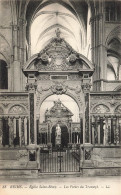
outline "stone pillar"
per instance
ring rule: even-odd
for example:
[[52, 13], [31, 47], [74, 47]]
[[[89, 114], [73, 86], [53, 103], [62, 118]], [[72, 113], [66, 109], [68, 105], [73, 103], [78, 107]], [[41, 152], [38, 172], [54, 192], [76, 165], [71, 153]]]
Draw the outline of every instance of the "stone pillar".
[[95, 121], [93, 115], [92, 117], [91, 123], [92, 129], [92, 144], [95, 145], [95, 137], [94, 133], [95, 129]]
[[83, 144], [87, 143], [91, 143], [91, 139], [90, 124], [90, 85], [91, 87], [90, 83], [83, 83], [82, 86], [84, 94], [84, 97], [85, 105], [83, 119]]
[[18, 34], [19, 28], [17, 24], [14, 24], [12, 30], [13, 28], [13, 84], [14, 82], [13, 87], [13, 89], [16, 93], [16, 91], [20, 91], [20, 82], [21, 78], [20, 80], [21, 71], [20, 62], [18, 56]]
[[25, 141], [25, 147], [27, 144], [27, 118], [25, 116], [24, 121], [24, 129]]
[[90, 124], [91, 126], [90, 121], [90, 87], [91, 87], [89, 75], [84, 75], [83, 77], [82, 90], [83, 88], [84, 98], [84, 102], [85, 104], [83, 116], [83, 146], [81, 146], [83, 151], [83, 157], [81, 161], [83, 167], [89, 167], [93, 166], [92, 157], [92, 153], [93, 145], [91, 143], [91, 139]]
[[8, 118], [9, 132], [9, 145], [10, 147], [13, 146], [14, 136], [14, 129], [13, 118]]
[[98, 145], [100, 145], [100, 117], [98, 117], [97, 125], [98, 137]]
[[39, 142], [39, 117], [37, 117], [36, 120], [36, 125], [37, 137], [37, 145]]
[[14, 125], [14, 138], [16, 138], [16, 118], [13, 119]]
[[116, 145], [120, 144], [119, 143], [119, 116], [117, 116], [116, 119], [116, 126], [115, 139]]
[[80, 122], [80, 144], [83, 144], [83, 114], [81, 113], [79, 114]]
[[108, 116], [105, 117], [105, 122], [104, 135], [104, 145], [107, 145], [108, 143]]
[[24, 117], [22, 117], [21, 120], [21, 146], [25, 146], [25, 135], [24, 122]]
[[51, 125], [52, 124], [48, 123], [48, 144], [51, 145], [51, 135], [50, 128], [51, 130]]
[[92, 42], [91, 43], [92, 57], [92, 61], [95, 65], [95, 71], [93, 77], [93, 87], [95, 91], [101, 91], [105, 90], [105, 81], [107, 77], [106, 72], [107, 74], [107, 52], [105, 46], [105, 36], [104, 23], [105, 25], [104, 16], [104, 8], [102, 3], [102, 8], [99, 12], [99, 9], [95, 14], [90, 20], [91, 30], [91, 38]]
[[2, 147], [2, 142], [3, 130], [3, 125], [2, 118], [0, 118], [0, 147]]
[[22, 128], [21, 123], [21, 117], [19, 117], [19, 146], [21, 147], [22, 146], [21, 135], [21, 126]]
[[39, 155], [37, 155], [37, 154], [39, 147], [37, 145], [37, 139], [36, 122], [36, 115], [35, 110], [36, 112], [35, 108], [36, 104], [35, 99], [35, 94], [37, 85], [34, 79], [33, 79], [32, 83], [28, 78], [28, 82], [26, 87], [29, 93], [29, 112], [30, 110], [29, 117], [29, 143], [27, 147], [26, 147], [28, 151], [28, 159], [29, 161], [27, 166], [30, 168], [38, 168], [40, 167], [38, 163], [39, 163]]
[[36, 121], [35, 106], [35, 95], [36, 87], [37, 87], [36, 83], [28, 83], [27, 86], [27, 88], [29, 92], [29, 111], [30, 109], [29, 118], [29, 144], [37, 144], [37, 138], [36, 125]]

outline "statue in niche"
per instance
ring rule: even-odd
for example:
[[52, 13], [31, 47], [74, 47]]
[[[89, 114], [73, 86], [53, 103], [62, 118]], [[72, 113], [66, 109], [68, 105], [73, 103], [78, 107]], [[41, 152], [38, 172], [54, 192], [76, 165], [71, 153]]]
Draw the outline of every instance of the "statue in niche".
[[57, 124], [56, 129], [56, 133], [55, 136], [56, 134], [55, 140], [56, 138], [56, 145], [61, 144], [61, 129], [59, 124]]

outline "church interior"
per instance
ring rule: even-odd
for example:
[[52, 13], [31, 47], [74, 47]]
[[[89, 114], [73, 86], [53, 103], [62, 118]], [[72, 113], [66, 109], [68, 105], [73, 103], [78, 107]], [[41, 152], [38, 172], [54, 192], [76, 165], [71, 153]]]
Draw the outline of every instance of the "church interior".
[[115, 0], [0, 0], [0, 176], [19, 175], [26, 177], [40, 176], [43, 173], [55, 173], [78, 172], [82, 175], [103, 176], [112, 176], [121, 175], [121, 1]]

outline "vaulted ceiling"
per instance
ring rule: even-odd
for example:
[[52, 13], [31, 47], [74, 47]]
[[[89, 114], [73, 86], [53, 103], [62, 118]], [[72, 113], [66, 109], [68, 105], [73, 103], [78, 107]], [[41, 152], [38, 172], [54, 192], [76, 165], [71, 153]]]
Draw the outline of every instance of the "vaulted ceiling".
[[44, 0], [42, 1], [38, 1], [37, 0], [35, 4], [32, 11], [32, 2], [30, 1], [28, 5], [26, 14], [27, 24], [27, 37], [28, 41], [31, 45], [31, 55], [37, 53], [41, 50], [49, 43], [52, 38], [56, 36], [55, 32], [57, 28], [59, 28], [61, 33], [61, 37], [65, 39], [77, 52], [81, 53], [84, 48], [86, 44], [86, 36], [87, 24], [88, 6], [86, 2], [84, 1], [76, 1], [76, 4], [74, 1], [64, 0], [53, 0], [47, 1], [49, 0]]

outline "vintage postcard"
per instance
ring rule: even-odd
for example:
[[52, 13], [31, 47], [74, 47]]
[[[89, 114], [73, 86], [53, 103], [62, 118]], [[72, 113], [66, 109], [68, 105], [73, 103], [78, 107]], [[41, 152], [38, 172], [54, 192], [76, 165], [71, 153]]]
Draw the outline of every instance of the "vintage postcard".
[[121, 0], [0, 0], [0, 194], [5, 195], [24, 194], [22, 195], [40, 194], [44, 195], [48, 194], [91, 195], [121, 195], [121, 91]]

